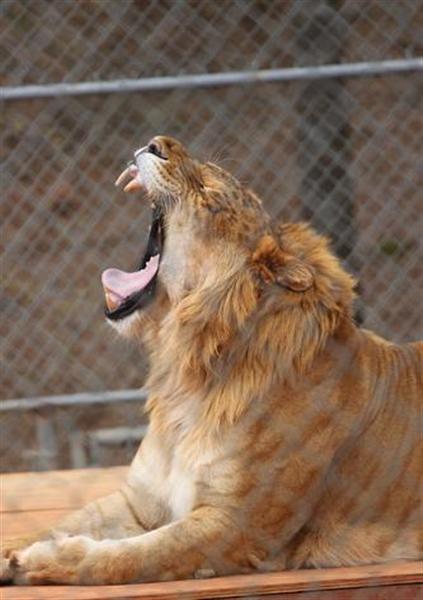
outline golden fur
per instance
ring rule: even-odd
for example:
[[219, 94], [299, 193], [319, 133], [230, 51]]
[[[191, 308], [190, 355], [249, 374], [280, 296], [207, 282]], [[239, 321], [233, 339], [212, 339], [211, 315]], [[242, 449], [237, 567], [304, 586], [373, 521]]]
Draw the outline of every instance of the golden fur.
[[148, 379], [150, 426], [122, 489], [70, 516], [57, 529], [68, 534], [58, 538], [48, 533], [36, 544], [18, 542], [6, 552], [5, 577], [20, 583], [106, 584], [228, 574], [291, 568], [348, 565], [422, 557], [419, 536], [420, 416], [422, 344], [396, 345], [357, 327], [351, 318], [355, 282], [330, 251], [328, 242], [304, 224], [273, 225], [256, 196], [216, 165], [195, 162], [177, 141], [161, 137], [154, 139], [166, 160], [146, 154], [140, 175], [152, 202], [163, 207], [166, 223], [166, 239], [155, 302], [117, 325], [122, 334], [141, 339], [149, 350], [151, 367]]

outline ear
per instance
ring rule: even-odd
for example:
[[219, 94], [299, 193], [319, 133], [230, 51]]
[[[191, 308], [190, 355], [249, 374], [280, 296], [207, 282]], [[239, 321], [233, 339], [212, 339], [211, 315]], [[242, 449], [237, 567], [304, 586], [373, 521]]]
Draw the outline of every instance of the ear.
[[296, 292], [303, 292], [311, 288], [314, 282], [314, 278], [313, 269], [300, 260], [293, 259], [283, 268], [282, 272], [277, 274], [276, 281], [277, 284], [290, 290]]
[[311, 288], [314, 282], [314, 276], [313, 269], [301, 260], [282, 250], [274, 238], [270, 235], [265, 235], [260, 240], [252, 256], [252, 261], [262, 280], [268, 283], [274, 283], [291, 290], [291, 291], [302, 292]]

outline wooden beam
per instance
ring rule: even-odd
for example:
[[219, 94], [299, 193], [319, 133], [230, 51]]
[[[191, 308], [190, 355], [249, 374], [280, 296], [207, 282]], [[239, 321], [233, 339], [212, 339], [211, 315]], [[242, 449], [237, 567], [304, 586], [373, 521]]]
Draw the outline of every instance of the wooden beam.
[[[288, 600], [292, 593], [305, 592], [304, 600], [311, 600], [312, 596], [317, 599], [326, 600], [325, 592], [333, 590], [360, 589], [360, 600], [364, 599], [363, 588], [368, 588], [372, 591], [368, 598], [387, 599], [390, 585], [396, 586], [394, 599], [399, 599], [400, 585], [407, 587], [408, 598], [419, 598], [419, 588], [415, 587], [415, 594], [410, 595], [411, 585], [422, 581], [421, 564], [408, 562], [333, 569], [314, 569], [277, 573], [225, 577], [206, 580], [194, 580], [159, 583], [107, 586], [52, 586], [16, 588], [15, 587], [3, 588], [2, 600], [33, 600], [37, 599], [54, 600], [92, 600], [131, 599], [138, 598], [144, 600], [196, 600], [226, 598], [257, 598], [276, 595]], [[346, 599], [352, 596], [344, 594], [338, 598]], [[308, 593], [315, 592], [309, 599]]]

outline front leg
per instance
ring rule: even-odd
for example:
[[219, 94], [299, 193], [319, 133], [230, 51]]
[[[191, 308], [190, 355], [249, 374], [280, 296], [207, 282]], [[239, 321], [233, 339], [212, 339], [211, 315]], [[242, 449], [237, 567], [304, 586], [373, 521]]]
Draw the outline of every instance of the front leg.
[[[265, 570], [283, 566], [285, 553], [288, 544], [306, 522], [319, 499], [320, 490], [327, 470], [344, 434], [338, 418], [336, 430], [330, 418], [323, 420], [319, 414], [317, 420], [312, 422], [304, 435], [293, 444], [285, 443], [290, 437], [277, 429], [270, 463], [263, 462], [263, 444], [252, 443], [247, 435], [242, 447], [227, 457], [227, 464], [222, 460], [204, 470], [204, 480], [194, 508], [186, 517], [169, 524], [169, 514], [157, 529], [125, 539], [94, 540], [84, 536], [66, 537], [51, 541], [38, 543], [23, 551], [12, 556], [12, 565], [15, 570], [15, 581], [19, 583], [63, 583], [85, 585], [110, 584], [190, 578], [199, 573], [211, 573], [219, 575]], [[161, 468], [160, 453], [148, 452], [138, 465], [134, 460], [135, 469], [128, 481], [135, 486], [141, 482], [153, 484], [158, 472], [160, 481], [167, 482]]]
[[[0, 568], [0, 581], [8, 581], [13, 578], [13, 574], [20, 562], [20, 557], [28, 555], [23, 553], [24, 549], [34, 547], [48, 549], [49, 556], [63, 546], [65, 540], [72, 536], [94, 540], [128, 538], [141, 535], [163, 524], [166, 519], [166, 509], [154, 490], [154, 481], [147, 481], [147, 471], [155, 472], [154, 465], [150, 466], [147, 460], [149, 454], [148, 450], [151, 443], [147, 440], [148, 435], [141, 446], [143, 450], [146, 445], [145, 452], [139, 450], [135, 458], [127, 481], [118, 491], [90, 503], [82, 509], [70, 514], [53, 528], [37, 533], [29, 532], [27, 536], [20, 538], [9, 540], [2, 544]], [[148, 470], [143, 464], [147, 461]]]
[[210, 507], [203, 507], [194, 511], [186, 518], [140, 536], [119, 540], [93, 540], [85, 536], [63, 537], [35, 544], [11, 557], [15, 583], [36, 585], [52, 583], [83, 585], [103, 585], [144, 581], [170, 580], [193, 577], [198, 573], [217, 574], [251, 571], [252, 566], [248, 559], [248, 546], [239, 527], [221, 510]]
[[148, 512], [154, 512], [144, 498], [142, 508], [137, 506], [133, 491], [128, 485], [123, 485], [118, 491], [90, 503], [83, 508], [70, 514], [53, 528], [29, 534], [25, 536], [4, 541], [1, 548], [0, 581], [8, 581], [13, 578], [13, 571], [18, 563], [17, 558], [25, 548], [40, 547], [40, 544], [45, 544], [45, 548], [53, 548], [59, 539], [67, 539], [63, 536], [83, 534], [88, 539], [103, 539], [122, 538], [139, 535], [149, 530], [154, 524], [153, 520], [148, 518]]

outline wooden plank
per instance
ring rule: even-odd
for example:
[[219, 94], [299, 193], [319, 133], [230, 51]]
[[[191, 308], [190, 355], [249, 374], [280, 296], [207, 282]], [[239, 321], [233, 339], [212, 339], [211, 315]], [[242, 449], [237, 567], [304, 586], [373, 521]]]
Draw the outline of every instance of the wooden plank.
[[5, 540], [10, 538], [23, 536], [36, 531], [45, 529], [54, 525], [60, 521], [70, 511], [65, 509], [55, 509], [31, 511], [8, 512], [0, 514], [0, 525], [1, 539]]
[[39, 509], [75, 509], [98, 497], [112, 492], [118, 488], [128, 471], [128, 467], [114, 467], [105, 469], [87, 469], [24, 473], [2, 474], [1, 479], [2, 491], [0, 501], [0, 512], [17, 511], [31, 511]]
[[422, 600], [421, 592], [422, 590], [420, 586], [413, 584], [409, 585], [401, 585], [365, 588], [355, 588], [336, 590], [321, 590], [313, 592], [284, 593], [280, 593], [269, 595], [259, 595], [252, 598], [250, 595], [250, 600]]
[[[276, 573], [234, 576], [202, 580], [195, 580], [142, 584], [106, 586], [73, 586], [13, 587], [3, 588], [2, 600], [33, 600], [37, 599], [56, 600], [95, 600], [130, 599], [139, 598], [143, 600], [198, 600], [222, 598], [255, 598], [278, 594], [287, 600], [292, 593], [304, 592], [306, 600], [308, 593], [315, 592], [309, 598], [325, 598], [324, 590], [345, 590], [357, 588], [370, 588], [368, 598], [372, 600], [389, 598], [389, 585], [395, 585], [401, 590], [401, 585], [407, 585], [409, 598], [419, 597], [421, 586], [411, 585], [422, 581], [422, 564], [417, 562], [396, 562], [383, 565], [371, 565], [333, 569], [313, 569]], [[354, 598], [344, 592], [338, 599]], [[383, 589], [383, 594], [379, 594], [379, 588]], [[361, 600], [367, 596], [360, 595]], [[399, 596], [391, 596], [393, 600]]]

